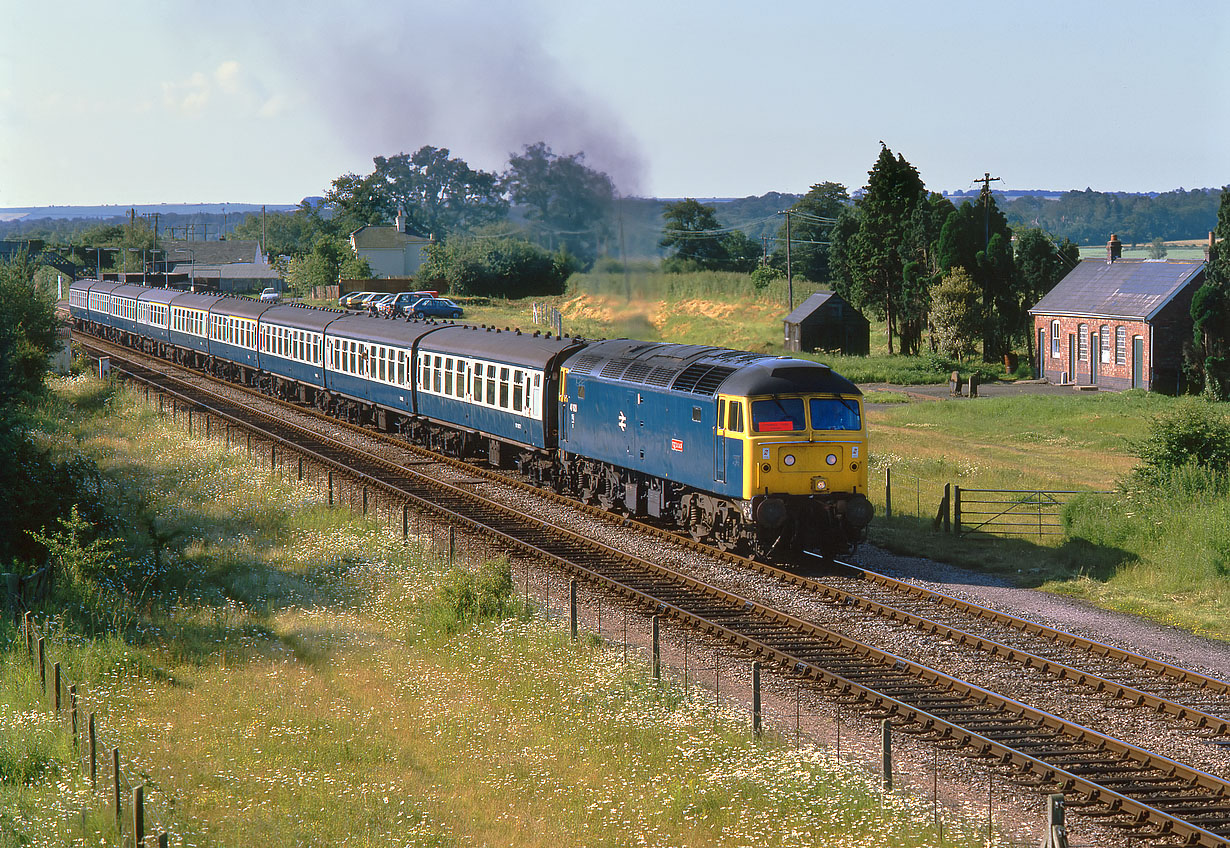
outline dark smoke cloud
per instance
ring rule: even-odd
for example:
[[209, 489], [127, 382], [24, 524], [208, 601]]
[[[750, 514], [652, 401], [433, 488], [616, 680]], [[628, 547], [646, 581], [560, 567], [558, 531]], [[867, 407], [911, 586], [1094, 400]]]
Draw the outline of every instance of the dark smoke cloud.
[[426, 144], [448, 148], [475, 167], [499, 171], [505, 167], [509, 154], [543, 140], [560, 156], [582, 151], [589, 166], [609, 173], [622, 194], [636, 194], [643, 183], [644, 161], [634, 139], [598, 100], [569, 83], [568, 73], [544, 51], [539, 12], [528, 3], [444, 2], [436, 4], [400, 3], [256, 4], [244, 15], [259, 14], [267, 43], [283, 57], [297, 87], [330, 117], [330, 124], [356, 153], [365, 157], [411, 152]]

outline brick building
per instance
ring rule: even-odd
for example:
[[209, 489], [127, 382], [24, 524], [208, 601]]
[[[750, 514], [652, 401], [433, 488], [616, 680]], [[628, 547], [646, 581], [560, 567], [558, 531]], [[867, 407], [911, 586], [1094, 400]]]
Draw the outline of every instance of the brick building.
[[1107, 258], [1083, 260], [1028, 312], [1033, 316], [1038, 347], [1038, 374], [1051, 383], [1119, 390], [1137, 387], [1170, 393], [1182, 391], [1182, 348], [1192, 337], [1191, 299], [1206, 277], [1204, 261], [1126, 260], [1119, 258], [1119, 241], [1112, 235]]

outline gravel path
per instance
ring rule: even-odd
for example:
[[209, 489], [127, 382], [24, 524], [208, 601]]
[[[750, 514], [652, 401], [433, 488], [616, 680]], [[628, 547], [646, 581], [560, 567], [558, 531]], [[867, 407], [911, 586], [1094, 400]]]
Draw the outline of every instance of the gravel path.
[[1152, 622], [1137, 616], [1102, 609], [1083, 601], [1034, 589], [1018, 588], [994, 577], [923, 558], [898, 555], [864, 544], [854, 559], [855, 563], [873, 571], [1046, 624], [1056, 629], [1144, 654], [1224, 680], [1230, 680], [1230, 643], [1195, 635], [1178, 628]]

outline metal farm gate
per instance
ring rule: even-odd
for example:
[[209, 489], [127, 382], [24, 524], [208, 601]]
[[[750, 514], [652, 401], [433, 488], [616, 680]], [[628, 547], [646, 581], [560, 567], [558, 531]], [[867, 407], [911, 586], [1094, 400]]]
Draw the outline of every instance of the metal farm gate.
[[998, 535], [1031, 536], [1058, 536], [1063, 534], [1061, 515], [1062, 507], [1075, 496], [1087, 494], [1109, 494], [1107, 492], [1040, 490], [974, 489], [953, 486], [953, 532], [959, 535], [980, 532]]

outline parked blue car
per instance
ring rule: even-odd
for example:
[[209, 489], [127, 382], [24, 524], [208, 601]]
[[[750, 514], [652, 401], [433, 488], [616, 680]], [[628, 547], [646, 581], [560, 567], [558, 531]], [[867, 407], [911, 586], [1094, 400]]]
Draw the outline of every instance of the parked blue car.
[[456, 319], [463, 316], [463, 309], [458, 305], [449, 299], [436, 297], [426, 297], [415, 302], [408, 308], [407, 313], [411, 318], [418, 319], [427, 317]]

